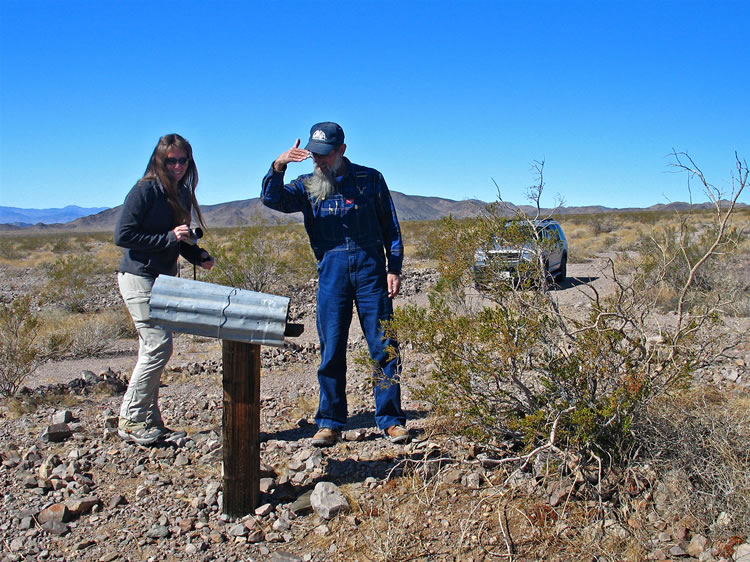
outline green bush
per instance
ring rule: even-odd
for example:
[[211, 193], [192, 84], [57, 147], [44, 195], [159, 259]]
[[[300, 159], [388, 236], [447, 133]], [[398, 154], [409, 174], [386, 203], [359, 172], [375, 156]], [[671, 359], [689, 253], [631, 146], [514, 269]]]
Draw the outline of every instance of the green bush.
[[[543, 447], [558, 447], [576, 451], [583, 458], [604, 458], [617, 463], [628, 458], [634, 444], [633, 427], [653, 399], [686, 386], [695, 368], [721, 353], [739, 337], [722, 330], [722, 301], [699, 299], [706, 287], [702, 275], [719, 255], [737, 246], [736, 232], [726, 227], [732, 212], [718, 213], [715, 227], [699, 229], [700, 237], [677, 237], [674, 252], [655, 252], [652, 247], [642, 246], [640, 255], [627, 265], [627, 276], [611, 260], [605, 273], [615, 290], [606, 298], [592, 287], [581, 287], [588, 299], [587, 308], [563, 312], [544, 281], [541, 264], [529, 263], [531, 282], [520, 285], [499, 281], [485, 285], [484, 302], [467, 293], [473, 284], [472, 267], [474, 250], [493, 235], [507, 235], [507, 218], [491, 210], [488, 215], [475, 221], [444, 220], [436, 245], [441, 278], [426, 307], [412, 305], [398, 308], [386, 331], [400, 340], [406, 372], [428, 368], [427, 379], [419, 394], [439, 411], [464, 420], [466, 431], [492, 445], [510, 438], [522, 440], [527, 452]], [[672, 323], [662, 327], [651, 321], [662, 287], [671, 283], [677, 290]], [[689, 266], [687, 275], [673, 272], [676, 256], [682, 256]], [[516, 223], [522, 226], [527, 219], [518, 215]], [[407, 353], [416, 354], [412, 363]]]
[[0, 394], [7, 396], [12, 396], [24, 382], [29, 375], [44, 361], [45, 355], [37, 344], [39, 319], [32, 309], [30, 299], [27, 295], [16, 299], [9, 303], [0, 303]]
[[254, 224], [228, 236], [221, 246], [211, 249], [217, 263], [207, 276], [212, 282], [259, 292], [269, 292], [285, 290], [291, 285], [300, 285], [316, 275], [316, 263], [306, 235], [300, 225], [288, 224], [271, 226], [263, 219], [258, 217]]
[[102, 272], [102, 267], [93, 256], [85, 254], [81, 255], [63, 255], [47, 268], [47, 276], [48, 280], [43, 291], [45, 297], [51, 301], [60, 304], [65, 308], [74, 312], [83, 312], [86, 308], [86, 301], [91, 289], [92, 278]]

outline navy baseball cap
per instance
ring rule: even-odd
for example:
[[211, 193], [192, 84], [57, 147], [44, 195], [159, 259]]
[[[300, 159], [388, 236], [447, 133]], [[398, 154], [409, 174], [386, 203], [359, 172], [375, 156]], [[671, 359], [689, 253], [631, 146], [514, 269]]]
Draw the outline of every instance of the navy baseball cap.
[[314, 125], [311, 129], [310, 134], [310, 139], [305, 148], [307, 150], [315, 154], [326, 155], [332, 150], [340, 146], [344, 143], [344, 134], [343, 130], [338, 124], [331, 122], [323, 122]]

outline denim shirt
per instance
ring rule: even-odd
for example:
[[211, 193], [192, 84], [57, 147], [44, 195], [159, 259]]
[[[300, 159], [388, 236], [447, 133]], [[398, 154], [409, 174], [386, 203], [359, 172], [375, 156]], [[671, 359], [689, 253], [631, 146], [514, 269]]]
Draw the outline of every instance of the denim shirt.
[[304, 175], [285, 185], [283, 172], [276, 172], [272, 167], [262, 181], [261, 200], [266, 207], [286, 213], [302, 212], [305, 226], [316, 258], [320, 262], [327, 251], [343, 251], [360, 248], [365, 249], [377, 248], [386, 250], [388, 272], [401, 273], [403, 258], [403, 244], [395, 207], [383, 176], [377, 170], [354, 164], [345, 158], [346, 166], [345, 174], [336, 178], [337, 188], [336, 192], [324, 200], [314, 201], [305, 189], [304, 182], [311, 174]]

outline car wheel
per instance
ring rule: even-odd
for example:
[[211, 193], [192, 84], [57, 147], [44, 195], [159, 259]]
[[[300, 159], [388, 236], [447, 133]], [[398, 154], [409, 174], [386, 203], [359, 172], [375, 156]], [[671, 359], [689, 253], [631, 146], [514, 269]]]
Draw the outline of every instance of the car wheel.
[[564, 255], [561, 260], [560, 265], [559, 271], [555, 277], [556, 283], [560, 284], [564, 283], [567, 277], [567, 255]]

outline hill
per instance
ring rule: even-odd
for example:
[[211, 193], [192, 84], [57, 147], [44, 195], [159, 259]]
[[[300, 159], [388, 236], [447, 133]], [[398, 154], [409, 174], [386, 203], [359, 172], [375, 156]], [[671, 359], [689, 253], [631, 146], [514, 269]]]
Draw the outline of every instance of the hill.
[[[488, 203], [474, 199], [468, 199], [459, 201], [445, 198], [410, 195], [392, 191], [393, 199], [400, 221], [421, 220], [435, 220], [451, 215], [457, 218], [466, 218], [480, 215], [486, 208]], [[276, 212], [263, 206], [260, 197], [211, 205], [201, 206], [207, 224], [212, 227], [227, 227], [248, 225], [256, 223], [259, 216], [271, 222], [303, 222], [301, 213], [287, 214]], [[44, 225], [40, 220], [35, 225], [23, 227], [17, 224], [0, 224], [0, 232], [12, 233], [29, 232], [72, 231], [99, 232], [113, 230], [120, 212], [120, 206], [64, 222]], [[560, 207], [553, 212], [557, 215], [628, 212], [641, 211], [666, 212], [679, 210], [683, 211], [691, 207], [689, 203], [660, 204], [645, 208], [631, 208], [615, 209], [597, 205], [588, 206]], [[534, 207], [528, 205], [516, 206], [508, 202], [508, 215], [517, 207], [530, 214], [536, 211]], [[712, 207], [708, 203], [691, 206], [699, 209]], [[552, 209], [542, 209], [543, 214], [550, 213]], [[737, 207], [747, 207], [744, 203]]]
[[70, 222], [82, 217], [98, 213], [108, 208], [104, 207], [85, 208], [74, 205], [69, 205], [63, 208], [35, 209], [28, 209], [13, 207], [0, 206], [0, 223], [15, 225], [21, 227], [28, 227], [37, 223], [53, 224]]

